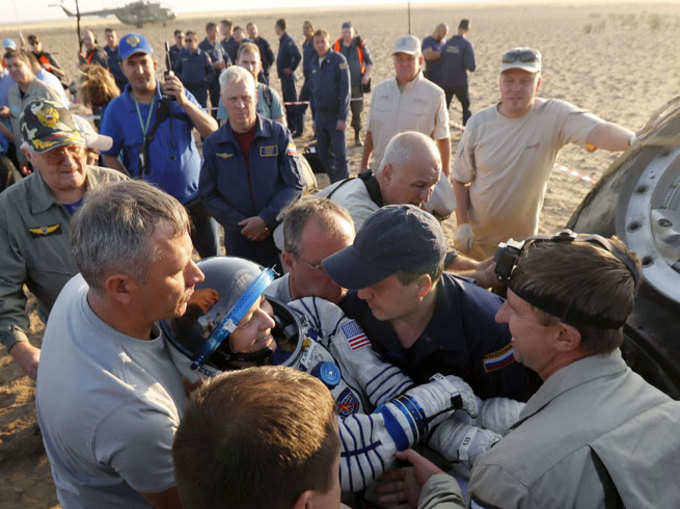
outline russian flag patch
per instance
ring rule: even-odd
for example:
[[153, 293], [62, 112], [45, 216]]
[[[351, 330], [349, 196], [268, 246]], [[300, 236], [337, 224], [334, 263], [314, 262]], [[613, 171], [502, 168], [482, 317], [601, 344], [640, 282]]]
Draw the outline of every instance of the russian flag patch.
[[359, 325], [353, 319], [340, 327], [352, 350], [358, 350], [370, 345], [370, 341]]
[[514, 351], [510, 342], [505, 347], [497, 351], [489, 353], [484, 357], [483, 362], [484, 369], [487, 373], [501, 369], [513, 363], [514, 361]]

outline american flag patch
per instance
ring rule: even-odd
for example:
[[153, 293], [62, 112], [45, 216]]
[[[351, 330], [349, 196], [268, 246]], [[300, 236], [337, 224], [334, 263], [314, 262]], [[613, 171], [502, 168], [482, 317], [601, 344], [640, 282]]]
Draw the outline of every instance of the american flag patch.
[[359, 325], [353, 320], [351, 320], [340, 327], [352, 350], [357, 350], [370, 345], [370, 342], [366, 335]]
[[297, 154], [297, 152], [295, 144], [291, 143], [290, 142], [287, 146], [286, 153], [288, 156], [296, 156]]
[[512, 346], [509, 342], [505, 347], [497, 351], [489, 353], [484, 357], [483, 362], [485, 372], [490, 372], [501, 369], [513, 363], [514, 361], [514, 351]]

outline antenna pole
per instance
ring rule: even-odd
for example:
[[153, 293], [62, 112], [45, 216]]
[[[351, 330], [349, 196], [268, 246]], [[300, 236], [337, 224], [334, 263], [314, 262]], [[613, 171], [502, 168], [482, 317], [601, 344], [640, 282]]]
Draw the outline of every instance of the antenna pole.
[[77, 27], [78, 47], [80, 52], [82, 49], [82, 39], [81, 34], [80, 19], [81, 19], [78, 0], [75, 0], [76, 8]]
[[412, 35], [411, 26], [411, 4], [410, 0], [408, 0], [407, 3], [408, 24], [408, 34], [411, 35]]

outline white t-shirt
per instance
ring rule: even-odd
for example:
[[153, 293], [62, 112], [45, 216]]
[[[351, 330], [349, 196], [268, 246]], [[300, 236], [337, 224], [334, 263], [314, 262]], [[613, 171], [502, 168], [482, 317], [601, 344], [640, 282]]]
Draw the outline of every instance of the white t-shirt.
[[539, 216], [549, 176], [559, 150], [568, 142], [585, 144], [588, 135], [595, 126], [605, 121], [562, 100], [537, 98], [534, 108], [521, 118], [508, 118], [497, 112], [497, 105], [484, 109], [470, 118], [458, 147], [451, 175], [458, 181], [470, 184], [470, 220], [475, 233], [475, 247], [482, 249], [487, 256], [492, 255], [497, 243], [512, 237], [516, 240], [524, 239], [537, 233]]
[[420, 72], [412, 81], [399, 88], [396, 78], [390, 78], [380, 83], [376, 86], [372, 95], [368, 126], [372, 136], [373, 148], [371, 168], [378, 169], [383, 159], [385, 148], [393, 136], [404, 131], [418, 131], [436, 140], [449, 139], [449, 118], [444, 91], [438, 86], [425, 78]]
[[172, 362], [165, 341], [157, 329], [153, 339], [145, 341], [130, 337], [114, 329], [97, 317], [87, 302], [88, 286], [80, 275], [75, 275], [65, 286], [56, 301], [50, 315], [44, 336], [36, 386], [36, 401], [39, 424], [50, 463], [59, 501], [64, 509], [79, 508], [147, 508], [151, 505], [138, 493], [164, 491], [175, 485], [171, 451], [174, 435], [183, 412], [186, 397], [181, 376]]

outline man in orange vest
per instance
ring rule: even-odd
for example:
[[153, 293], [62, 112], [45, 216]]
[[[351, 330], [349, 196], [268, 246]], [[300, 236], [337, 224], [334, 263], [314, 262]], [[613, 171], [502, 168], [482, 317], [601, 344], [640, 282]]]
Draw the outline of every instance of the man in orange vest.
[[363, 109], [363, 93], [370, 91], [370, 83], [373, 64], [369, 50], [364, 41], [356, 32], [351, 22], [347, 21], [342, 24], [342, 36], [334, 42], [332, 49], [345, 57], [349, 65], [351, 82], [351, 99], [350, 106], [352, 114], [351, 124], [355, 133], [355, 146], [362, 146], [360, 137], [361, 123], [361, 113]]

